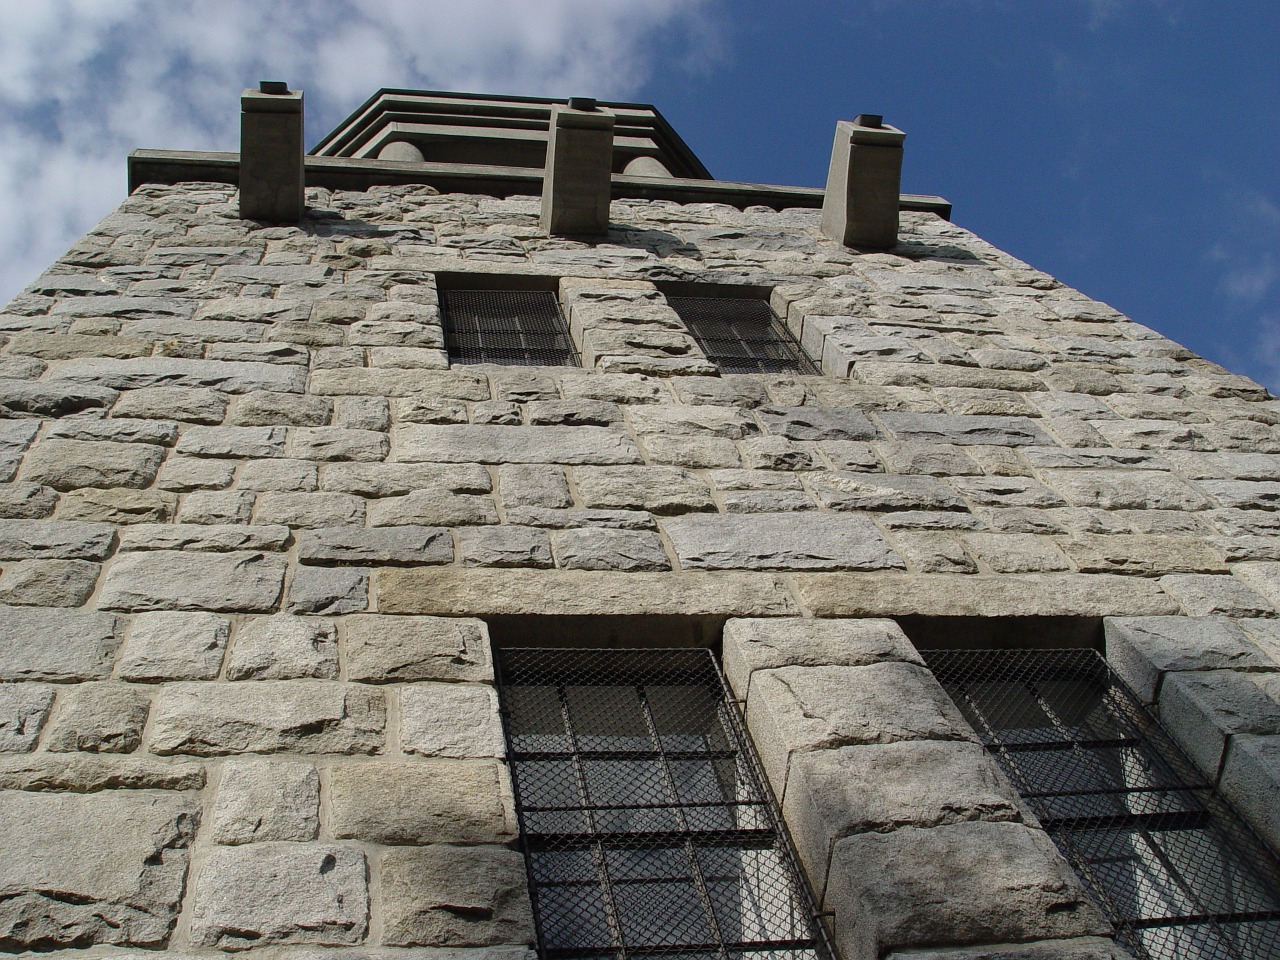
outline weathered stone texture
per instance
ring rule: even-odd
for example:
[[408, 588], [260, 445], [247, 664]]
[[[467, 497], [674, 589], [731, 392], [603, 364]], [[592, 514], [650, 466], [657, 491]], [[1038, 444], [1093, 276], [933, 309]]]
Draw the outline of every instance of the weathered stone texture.
[[203, 555], [171, 551], [123, 554], [109, 568], [98, 602], [100, 608], [132, 611], [155, 610], [198, 610], [263, 612], [272, 610], [279, 600], [285, 571], [284, 560], [256, 551]]
[[0, 897], [0, 947], [12, 951], [86, 947], [101, 943], [154, 948], [165, 947], [176, 919], [187, 867], [188, 849], [198, 824], [198, 806], [181, 796], [114, 792], [85, 795], [46, 794], [0, 791], [0, 857], [5, 865]]
[[316, 768], [307, 764], [285, 761], [240, 759], [228, 761], [224, 766], [210, 825], [211, 836], [219, 844], [238, 844], [268, 841], [302, 841], [315, 839], [319, 826], [320, 781]]

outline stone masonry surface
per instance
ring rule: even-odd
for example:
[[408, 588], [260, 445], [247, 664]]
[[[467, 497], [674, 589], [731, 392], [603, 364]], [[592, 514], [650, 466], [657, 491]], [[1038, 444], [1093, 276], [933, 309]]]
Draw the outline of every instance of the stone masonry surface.
[[[691, 616], [724, 628], [724, 663], [845, 960], [886, 956], [1119, 957], [1094, 909], [892, 619], [905, 616], [1106, 618], [1108, 656], [1273, 844], [1280, 831], [1280, 401], [932, 214], [903, 212], [899, 245], [883, 254], [851, 251], [821, 236], [818, 211], [615, 200], [608, 237], [594, 243], [539, 236], [537, 198], [442, 195], [425, 186], [308, 191], [308, 217], [293, 227], [242, 221], [229, 186], [142, 186], [0, 314], [0, 950], [143, 948], [190, 956], [270, 948], [269, 956], [524, 958], [532, 939], [485, 618]], [[447, 367], [436, 284], [442, 273], [556, 284], [584, 367]], [[665, 301], [669, 282], [767, 288], [773, 306], [823, 374], [719, 376]]]

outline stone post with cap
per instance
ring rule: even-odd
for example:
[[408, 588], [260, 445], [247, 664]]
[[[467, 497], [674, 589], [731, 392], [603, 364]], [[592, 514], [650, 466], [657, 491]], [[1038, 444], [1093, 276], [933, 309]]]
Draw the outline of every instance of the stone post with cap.
[[242, 94], [240, 166], [239, 170], [240, 218], [277, 223], [293, 223], [302, 219], [305, 206], [305, 181], [303, 135], [303, 93], [299, 90], [290, 90], [285, 82], [262, 81], [257, 90], [247, 89]]

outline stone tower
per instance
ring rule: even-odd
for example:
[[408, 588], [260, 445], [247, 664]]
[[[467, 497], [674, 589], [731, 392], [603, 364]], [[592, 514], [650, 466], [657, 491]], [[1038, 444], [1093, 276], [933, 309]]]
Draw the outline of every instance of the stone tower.
[[[267, 83], [245, 94], [242, 153], [134, 152], [128, 198], [0, 313], [0, 950], [92, 957], [148, 955], [523, 960], [539, 940], [544, 957], [712, 956], [1079, 959], [1134, 956], [1269, 956], [1280, 911], [1269, 844], [1280, 843], [1280, 406], [1260, 385], [1224, 370], [951, 224], [945, 200], [899, 192], [903, 134], [870, 114], [838, 124], [826, 190], [717, 181], [651, 106], [382, 90], [303, 158], [300, 94]], [[813, 899], [786, 877], [792, 846]]]

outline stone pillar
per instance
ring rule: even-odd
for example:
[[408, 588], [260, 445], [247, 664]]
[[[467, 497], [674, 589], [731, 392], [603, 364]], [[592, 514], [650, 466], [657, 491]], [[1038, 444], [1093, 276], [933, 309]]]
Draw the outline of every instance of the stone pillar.
[[852, 121], [841, 121], [837, 123], [822, 211], [821, 227], [825, 235], [847, 246], [880, 249], [892, 248], [897, 242], [899, 199], [904, 132], [883, 123], [880, 116], [863, 114]]
[[288, 89], [285, 83], [264, 81], [258, 90], [246, 89], [242, 95], [240, 168], [239, 172], [240, 214], [242, 218], [278, 223], [293, 223], [303, 218], [305, 184], [303, 134], [303, 92]]
[[542, 199], [541, 228], [549, 235], [596, 236], [606, 234], [608, 227], [611, 180], [614, 116], [596, 108], [595, 101], [585, 98], [573, 98], [568, 105], [552, 105]]

